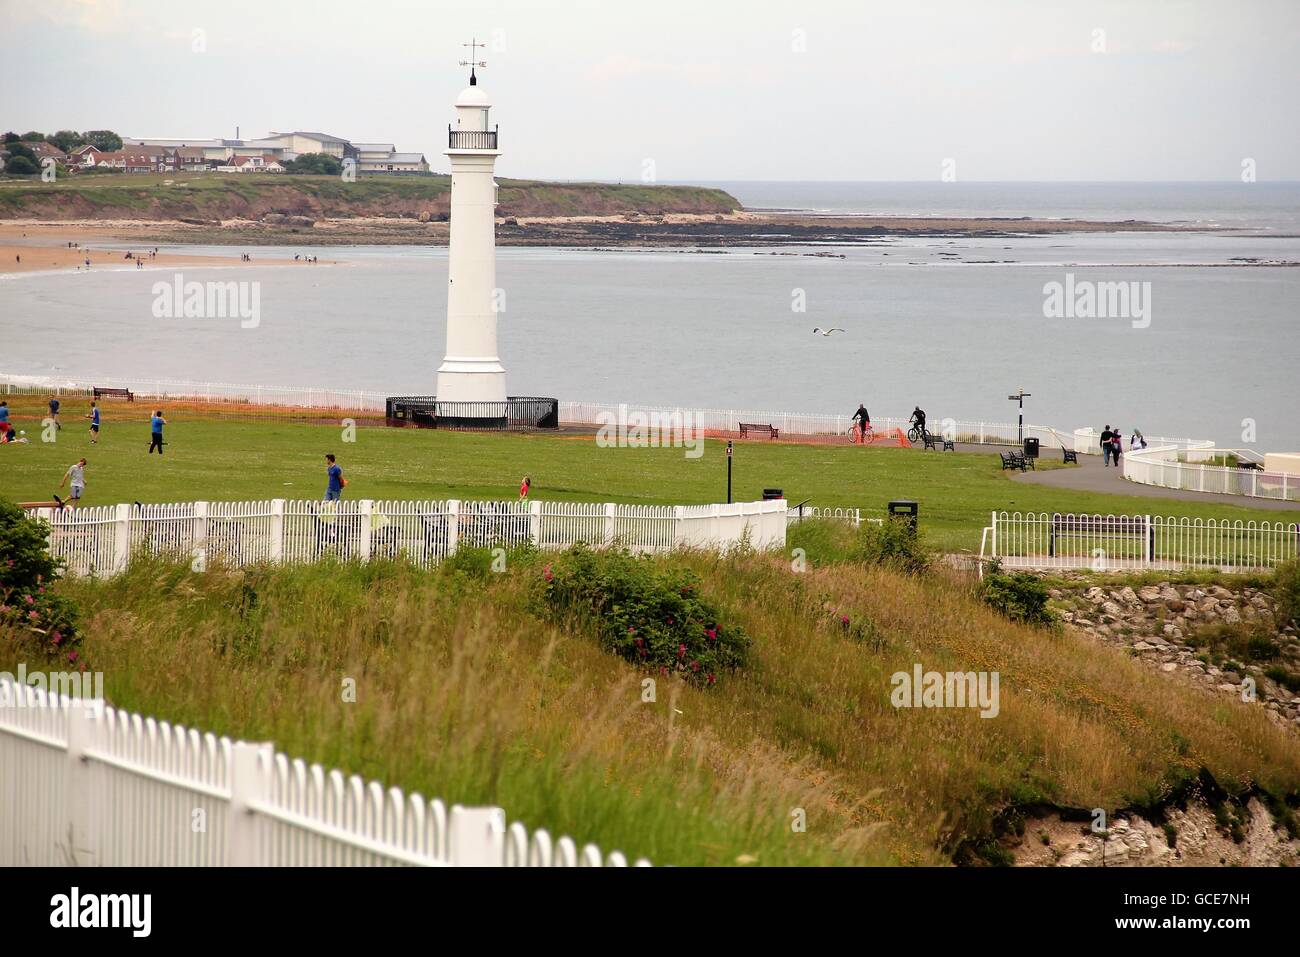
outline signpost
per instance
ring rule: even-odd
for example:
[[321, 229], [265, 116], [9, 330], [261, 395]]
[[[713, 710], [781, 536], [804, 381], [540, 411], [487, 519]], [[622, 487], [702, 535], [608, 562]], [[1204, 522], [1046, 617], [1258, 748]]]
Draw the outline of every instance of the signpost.
[[1023, 447], [1024, 435], [1023, 406], [1023, 399], [1032, 395], [1023, 391], [1023, 387], [1015, 394], [1009, 395], [1008, 399], [1012, 401], [1018, 401], [1019, 405], [1019, 418], [1018, 441]]

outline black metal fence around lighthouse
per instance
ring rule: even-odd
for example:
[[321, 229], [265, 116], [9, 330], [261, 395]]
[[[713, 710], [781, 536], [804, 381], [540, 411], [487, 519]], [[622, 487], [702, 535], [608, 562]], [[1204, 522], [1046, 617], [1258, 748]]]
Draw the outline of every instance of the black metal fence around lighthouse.
[[439, 401], [436, 396], [405, 396], [386, 398], [386, 420], [389, 425], [466, 430], [505, 431], [533, 431], [559, 428], [558, 399], [543, 397], [509, 397], [503, 401], [466, 402], [462, 401]]

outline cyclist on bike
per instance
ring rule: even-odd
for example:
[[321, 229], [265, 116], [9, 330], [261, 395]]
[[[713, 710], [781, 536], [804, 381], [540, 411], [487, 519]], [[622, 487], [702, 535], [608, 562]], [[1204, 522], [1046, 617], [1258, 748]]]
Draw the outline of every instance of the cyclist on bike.
[[914, 423], [919, 434], [923, 436], [927, 434], [926, 427], [926, 413], [916, 405], [909, 421]]
[[870, 420], [869, 413], [864, 404], [860, 403], [859, 407], [854, 414], [853, 419], [858, 425], [860, 440], [865, 441], [866, 432], [870, 429]]

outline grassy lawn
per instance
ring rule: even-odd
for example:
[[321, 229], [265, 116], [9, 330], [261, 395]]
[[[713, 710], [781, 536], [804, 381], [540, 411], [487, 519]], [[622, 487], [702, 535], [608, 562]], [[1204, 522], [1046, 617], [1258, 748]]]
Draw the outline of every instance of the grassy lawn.
[[[988, 842], [999, 814], [1026, 805], [1114, 809], [1163, 804], [1206, 770], [1233, 796], [1257, 786], [1278, 798], [1300, 791], [1300, 755], [1293, 733], [1270, 723], [1259, 707], [1192, 689], [1087, 638], [1011, 623], [977, 601], [968, 583], [940, 570], [912, 577], [870, 564], [835, 564], [830, 552], [809, 541], [809, 570], [797, 575], [781, 556], [681, 554], [654, 559], [659, 568], [690, 568], [724, 629], [743, 628], [754, 641], [747, 665], [705, 689], [656, 673], [656, 700], [643, 700], [642, 671], [600, 647], [590, 621], [547, 613], [542, 564], [554, 556], [515, 555], [506, 575], [448, 562], [431, 573], [391, 563], [263, 567], [230, 574], [144, 560], [115, 580], [67, 580], [58, 585], [82, 610], [85, 661], [104, 674], [106, 695], [117, 706], [248, 740], [270, 740], [287, 753], [425, 794], [469, 804], [499, 803], [515, 820], [666, 864], [941, 864], [962, 859], [961, 848]], [[988, 719], [969, 708], [901, 709], [891, 706], [892, 675], [918, 664], [935, 671], [999, 671], [1000, 709]], [[21, 633], [0, 628], [0, 670], [24, 659]], [[356, 681], [355, 702], [339, 694], [346, 677]], [[790, 826], [796, 810], [806, 813], [806, 832]]]
[[[341, 426], [202, 418], [178, 412], [169, 419], [165, 456], [148, 455], [147, 406], [106, 403], [100, 444], [90, 445], [82, 400], [68, 399], [63, 409], [64, 428], [55, 444], [40, 442], [39, 398], [14, 398], [14, 427], [26, 429], [31, 444], [0, 446], [0, 495], [18, 501], [49, 500], [67, 467], [83, 455], [88, 459], [86, 504], [324, 497], [324, 453], [336, 453], [349, 481], [348, 497], [373, 499], [516, 498], [520, 477], [529, 474], [536, 499], [654, 504], [696, 504], [726, 501], [726, 463], [723, 442], [707, 441], [702, 457], [688, 460], [681, 449], [618, 449], [597, 447], [593, 436], [500, 435], [370, 427], [357, 429], [355, 443], [344, 443]], [[1014, 482], [1000, 468], [996, 453], [926, 453], [912, 449], [784, 444], [761, 440], [735, 443], [733, 494], [735, 501], [760, 499], [763, 488], [780, 487], [791, 504], [808, 499], [816, 506], [855, 506], [880, 516], [891, 499], [914, 499], [920, 503], [921, 526], [931, 543], [950, 550], [974, 551], [992, 509], [1077, 511], [1255, 519], [1261, 514], [1248, 508], [1052, 489]]]

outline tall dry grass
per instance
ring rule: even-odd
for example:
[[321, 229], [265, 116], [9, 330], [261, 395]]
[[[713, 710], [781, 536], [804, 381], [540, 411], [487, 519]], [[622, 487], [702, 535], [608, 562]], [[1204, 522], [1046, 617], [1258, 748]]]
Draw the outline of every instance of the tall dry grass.
[[[974, 599], [967, 584], [938, 572], [917, 577], [828, 557], [813, 547], [811, 568], [795, 574], [784, 557], [756, 554], [667, 556], [656, 561], [685, 563], [703, 578], [704, 588], [754, 639], [751, 665], [707, 690], [659, 678], [655, 702], [643, 702], [640, 673], [601, 650], [580, 627], [545, 624], [536, 589], [541, 559], [517, 555], [505, 576], [448, 568], [429, 574], [396, 564], [310, 566], [194, 574], [187, 566], [145, 561], [111, 582], [63, 582], [87, 612], [85, 656], [106, 675], [107, 694], [120, 706], [251, 740], [271, 740], [287, 752], [451, 801], [501, 804], [513, 818], [667, 864], [943, 864], [962, 841], [985, 838], [999, 812], [1023, 802], [1107, 808], [1156, 803], [1205, 768], [1229, 791], [1258, 786], [1280, 796], [1300, 792], [1300, 744], [1253, 706], [1208, 696], [1149, 671], [1110, 648], [1005, 621]], [[982, 719], [974, 709], [894, 709], [889, 676], [917, 664], [934, 671], [998, 671], [1001, 695], [999, 716]], [[356, 681], [356, 703], [342, 700], [346, 678]], [[791, 828], [802, 810], [806, 831]]]

